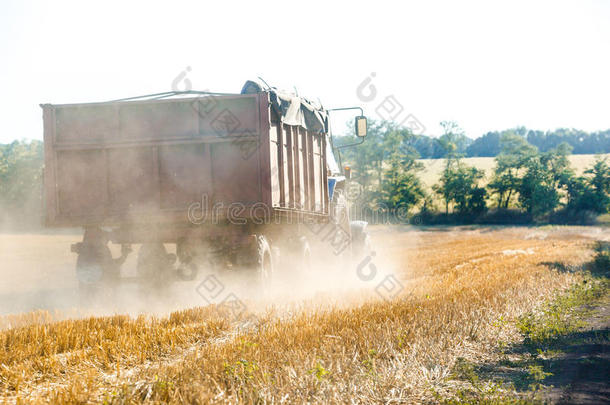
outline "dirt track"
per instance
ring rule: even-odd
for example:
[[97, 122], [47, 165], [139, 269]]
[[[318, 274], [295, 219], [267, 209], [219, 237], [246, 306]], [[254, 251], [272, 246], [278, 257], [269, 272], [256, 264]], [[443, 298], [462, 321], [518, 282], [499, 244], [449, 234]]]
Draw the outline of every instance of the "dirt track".
[[549, 401], [564, 404], [599, 404], [610, 403], [610, 386], [607, 381], [610, 374], [610, 295], [606, 295], [593, 310], [592, 314], [583, 320], [588, 324], [582, 330], [569, 337], [568, 343], [561, 349], [567, 353], [557, 360], [561, 365], [557, 367], [562, 371], [549, 378], [547, 383], [554, 386], [549, 392], [547, 397]]

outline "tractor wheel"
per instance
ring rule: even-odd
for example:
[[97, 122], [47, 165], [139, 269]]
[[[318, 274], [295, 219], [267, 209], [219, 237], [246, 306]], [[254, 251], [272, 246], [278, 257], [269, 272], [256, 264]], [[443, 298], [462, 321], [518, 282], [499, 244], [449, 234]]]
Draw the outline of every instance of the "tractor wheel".
[[256, 255], [253, 272], [254, 282], [258, 292], [262, 295], [266, 295], [269, 291], [274, 271], [272, 252], [269, 244], [266, 238], [262, 235], [257, 235], [256, 237], [255, 255]]
[[362, 252], [361, 253], [363, 256], [370, 255], [372, 251], [372, 246], [370, 238], [370, 235], [367, 233], [364, 240]]
[[343, 190], [338, 189], [334, 192], [331, 204], [331, 222], [335, 228], [333, 235], [328, 241], [330, 250], [335, 259], [331, 260], [336, 266], [338, 271], [345, 272], [349, 270], [352, 253], [351, 232], [349, 219], [348, 202]]
[[285, 276], [286, 282], [291, 282], [305, 280], [311, 275], [311, 249], [307, 237], [303, 236], [290, 243], [285, 249], [286, 253], [285, 258], [282, 262], [284, 269], [283, 273]]
[[372, 250], [372, 246], [370, 236], [367, 229], [368, 224], [364, 221], [353, 221], [350, 223], [352, 242], [352, 258], [355, 263], [358, 263], [366, 257], [371, 254]]
[[309, 243], [306, 237], [304, 236], [299, 239], [299, 243], [297, 251], [299, 261], [300, 262], [296, 264], [298, 269], [301, 274], [306, 276], [310, 274], [311, 270], [311, 251]]

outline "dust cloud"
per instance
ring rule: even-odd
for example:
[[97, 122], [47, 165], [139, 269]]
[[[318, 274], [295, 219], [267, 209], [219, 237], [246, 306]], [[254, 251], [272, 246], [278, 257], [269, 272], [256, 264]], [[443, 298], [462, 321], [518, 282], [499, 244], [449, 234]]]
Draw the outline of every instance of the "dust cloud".
[[[311, 267], [306, 271], [297, 272], [292, 266], [279, 264], [287, 262], [285, 256], [275, 262], [272, 280], [263, 291], [250, 277], [241, 272], [227, 270], [217, 271], [201, 267], [196, 280], [170, 282], [161, 289], [152, 289], [135, 282], [138, 245], [133, 245], [133, 250], [122, 267], [121, 274], [123, 281], [110, 288], [102, 288], [93, 295], [80, 292], [75, 269], [76, 255], [70, 251], [70, 245], [82, 240], [82, 230], [76, 229], [31, 233], [0, 232], [0, 262], [2, 266], [2, 283], [0, 287], [0, 329], [15, 326], [14, 315], [41, 311], [45, 314], [32, 318], [41, 321], [119, 314], [165, 316], [174, 311], [208, 305], [232, 305], [233, 311], [260, 314], [270, 310], [290, 311], [305, 306], [346, 306], [372, 299], [390, 299], [405, 288], [397, 273], [404, 274], [407, 263], [401, 262], [387, 253], [387, 244], [391, 242], [392, 228], [379, 226], [372, 233], [372, 250], [365, 256], [348, 261], [331, 260], [312, 254]], [[120, 246], [109, 243], [114, 258], [120, 256]], [[166, 244], [168, 253], [175, 252], [174, 245]], [[418, 243], [415, 231], [411, 242]], [[375, 243], [381, 236], [385, 241]]]

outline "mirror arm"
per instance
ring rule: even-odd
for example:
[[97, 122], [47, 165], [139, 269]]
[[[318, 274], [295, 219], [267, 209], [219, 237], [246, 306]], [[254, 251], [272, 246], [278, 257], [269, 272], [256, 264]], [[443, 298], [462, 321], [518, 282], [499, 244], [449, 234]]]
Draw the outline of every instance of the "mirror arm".
[[[364, 116], [364, 112], [362, 108], [363, 107], [344, 107], [342, 108], [338, 108], [328, 109], [325, 111], [337, 111], [354, 110], [356, 109], [360, 111], [360, 116]], [[335, 146], [333, 142], [333, 148], [338, 150], [341, 149], [348, 147], [359, 145], [363, 143], [365, 139], [365, 137], [361, 137], [361, 141], [347, 145]]]
[[338, 146], [334, 146], [335, 149], [342, 149], [348, 147], [350, 147], [362, 144], [364, 142], [365, 138], [366, 137], [361, 137], [361, 140], [358, 142], [345, 145]]
[[364, 114], [363, 109], [360, 107], [343, 107], [345, 108], [340, 108], [328, 109], [325, 111], [337, 111], [352, 110], [356, 109], [360, 110], [360, 115], [363, 116]]

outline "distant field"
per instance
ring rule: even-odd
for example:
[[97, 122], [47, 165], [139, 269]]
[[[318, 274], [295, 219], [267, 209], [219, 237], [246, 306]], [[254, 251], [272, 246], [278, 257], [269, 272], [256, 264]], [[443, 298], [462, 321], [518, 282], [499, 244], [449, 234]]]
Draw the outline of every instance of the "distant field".
[[[420, 175], [420, 177], [426, 186], [430, 188], [433, 184], [437, 183], [443, 168], [444, 163], [444, 159], [421, 159], [420, 162], [424, 163], [425, 167], [424, 171]], [[490, 179], [495, 163], [494, 157], [474, 157], [472, 158], [465, 158], [464, 161], [470, 165], [473, 165], [480, 169], [485, 170], [486, 176], [486, 183]], [[590, 167], [595, 160], [595, 157], [600, 155], [570, 155], [570, 160], [574, 169], [576, 170], [577, 174], [582, 174], [587, 167]], [[610, 158], [610, 154], [606, 154], [601, 156]]]

